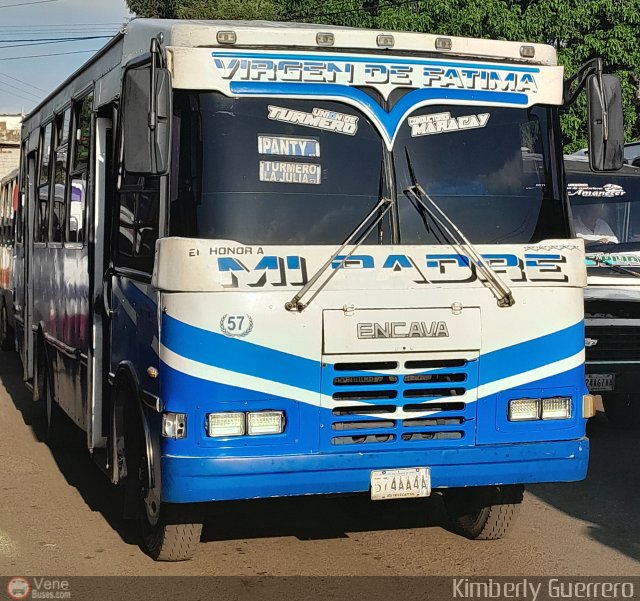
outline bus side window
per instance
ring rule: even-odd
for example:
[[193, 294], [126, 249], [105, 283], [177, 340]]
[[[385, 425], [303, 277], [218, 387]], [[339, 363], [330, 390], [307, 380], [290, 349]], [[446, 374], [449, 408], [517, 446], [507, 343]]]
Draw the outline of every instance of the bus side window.
[[6, 193], [6, 189], [7, 187], [4, 183], [0, 189], [0, 246], [4, 246], [5, 242], [5, 211], [6, 199], [5, 201]]
[[48, 238], [48, 228], [50, 168], [51, 146], [52, 125], [50, 122], [42, 131], [40, 150], [38, 177], [38, 205], [36, 215], [34, 238], [35, 242], [46, 242]]
[[72, 157], [67, 178], [68, 198], [67, 223], [67, 241], [84, 244], [85, 237], [86, 193], [87, 193], [91, 139], [91, 122], [93, 103], [93, 94], [89, 94], [76, 102], [74, 107], [73, 124], [73, 130], [75, 134], [71, 142], [73, 146]]
[[118, 230], [116, 258], [117, 256], [117, 265], [149, 273], [152, 271], [155, 252], [155, 243], [158, 237], [159, 217], [159, 176], [141, 176], [126, 174], [119, 193]]
[[26, 191], [26, 176], [27, 154], [26, 141], [23, 145], [20, 160], [20, 171], [16, 183], [17, 189], [15, 203], [16, 208], [15, 217], [16, 226], [15, 227], [15, 239], [16, 243], [21, 244], [23, 243], [24, 228], [24, 219], [23, 192]]
[[70, 110], [68, 108], [63, 114], [56, 119], [54, 180], [52, 202], [52, 236], [51, 240], [54, 242], [62, 242], [63, 238], [65, 218], [65, 205], [67, 193], [68, 153], [68, 141], [69, 119]]

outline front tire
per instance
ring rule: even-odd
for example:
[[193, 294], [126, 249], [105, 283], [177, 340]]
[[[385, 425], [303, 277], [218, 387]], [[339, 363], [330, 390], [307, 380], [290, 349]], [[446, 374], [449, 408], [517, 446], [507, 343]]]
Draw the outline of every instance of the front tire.
[[508, 486], [482, 487], [475, 487], [445, 490], [443, 495], [446, 509], [450, 522], [451, 530], [469, 539], [486, 540], [495, 540], [503, 538], [507, 535], [516, 519], [523, 496], [524, 487], [520, 485], [510, 485]]
[[143, 515], [143, 535], [144, 549], [151, 558], [157, 561], [182, 561], [191, 559], [200, 541], [202, 529], [202, 524], [196, 523], [170, 524], [163, 524], [159, 522], [152, 527]]
[[640, 398], [630, 394], [605, 394], [603, 397], [603, 405], [607, 419], [614, 428], [623, 429], [630, 429], [640, 427]]
[[[136, 395], [126, 388], [121, 388], [119, 400], [124, 404], [125, 425], [125, 452], [127, 468], [127, 477], [125, 497], [125, 510], [130, 517], [138, 516], [140, 524], [141, 547], [153, 560], [175, 562], [191, 559], [200, 541], [202, 529], [202, 523], [181, 520], [178, 511], [176, 520], [172, 510], [180, 508], [161, 503], [158, 476], [154, 488], [150, 489], [148, 453], [142, 413], [136, 405]], [[127, 512], [128, 506], [134, 510]]]

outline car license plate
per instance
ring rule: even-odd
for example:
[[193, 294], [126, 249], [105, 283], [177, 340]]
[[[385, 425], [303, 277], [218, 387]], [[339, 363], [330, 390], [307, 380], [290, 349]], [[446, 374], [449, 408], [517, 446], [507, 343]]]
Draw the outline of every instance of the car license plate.
[[586, 385], [590, 392], [609, 391], [613, 391], [615, 386], [615, 374], [610, 373], [608, 374], [589, 374], [586, 378]]
[[417, 468], [408, 468], [384, 470], [372, 470], [370, 479], [371, 487], [371, 500], [380, 500], [404, 498], [425, 497], [429, 496], [431, 491], [430, 470], [425, 467], [419, 467]]

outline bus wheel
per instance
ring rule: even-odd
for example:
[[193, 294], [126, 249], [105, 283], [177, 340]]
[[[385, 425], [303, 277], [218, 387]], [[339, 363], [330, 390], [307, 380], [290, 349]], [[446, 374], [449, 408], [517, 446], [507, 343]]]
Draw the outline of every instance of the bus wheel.
[[508, 532], [516, 517], [523, 498], [524, 487], [520, 485], [511, 485], [507, 486], [474, 487], [444, 490], [443, 496], [452, 531], [471, 539], [486, 540], [494, 540], [503, 538]]
[[630, 429], [640, 427], [640, 398], [634, 396], [630, 394], [603, 394], [603, 406], [607, 419], [612, 426], [619, 429]]
[[9, 324], [7, 312], [5, 304], [3, 302], [0, 312], [0, 349], [4, 351], [14, 351], [14, 334], [13, 330]]
[[138, 441], [138, 457], [137, 484], [140, 502], [139, 511], [143, 550], [153, 559], [157, 561], [182, 561], [191, 559], [200, 541], [202, 527], [202, 523], [186, 523], [180, 519], [175, 519], [171, 514], [169, 506], [161, 502], [157, 488], [149, 489], [147, 454], [144, 435], [141, 434]]

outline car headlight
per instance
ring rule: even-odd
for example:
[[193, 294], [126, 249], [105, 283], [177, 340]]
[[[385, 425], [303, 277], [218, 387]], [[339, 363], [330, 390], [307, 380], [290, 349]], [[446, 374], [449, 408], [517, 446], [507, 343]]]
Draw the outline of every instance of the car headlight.
[[541, 419], [545, 420], [556, 419], [567, 419], [571, 417], [571, 398], [565, 397], [556, 397], [550, 398], [542, 399], [541, 415]]
[[252, 412], [247, 413], [247, 434], [252, 435], [279, 434], [283, 432], [285, 424], [284, 412], [280, 411], [266, 410], [268, 411]]
[[220, 412], [208, 414], [207, 419], [207, 432], [209, 437], [217, 437], [240, 436], [245, 434], [245, 413], [241, 412]]
[[509, 401], [508, 408], [508, 417], [509, 421], [530, 421], [539, 419], [540, 413], [540, 399], [515, 399]]

